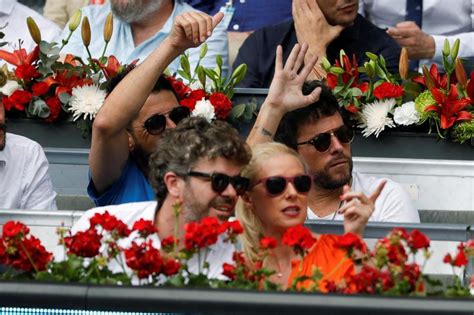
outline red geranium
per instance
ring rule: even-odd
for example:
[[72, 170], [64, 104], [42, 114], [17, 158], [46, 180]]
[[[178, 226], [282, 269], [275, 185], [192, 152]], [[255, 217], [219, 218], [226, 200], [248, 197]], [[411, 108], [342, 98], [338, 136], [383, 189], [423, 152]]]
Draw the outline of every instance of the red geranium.
[[378, 99], [395, 98], [403, 96], [403, 89], [404, 88], [399, 85], [387, 82], [383, 82], [375, 88], [373, 92], [374, 96]]
[[107, 210], [103, 214], [97, 213], [90, 219], [90, 223], [91, 227], [95, 227], [96, 225], [100, 225], [105, 231], [114, 232], [121, 236], [127, 236], [130, 234], [130, 230], [124, 222], [118, 219], [114, 216], [109, 214]]
[[282, 243], [286, 245], [294, 248], [300, 254], [311, 248], [315, 244], [316, 240], [312, 235], [309, 229], [306, 228], [302, 225], [298, 225], [293, 227], [288, 228], [283, 235], [282, 239]]
[[157, 228], [156, 228], [151, 220], [148, 220], [140, 219], [133, 224], [132, 230], [138, 231], [142, 237], [147, 237], [147, 236], [158, 232]]
[[223, 232], [221, 227], [217, 218], [211, 217], [205, 217], [199, 222], [192, 222], [188, 223], [184, 226], [185, 232], [185, 248], [188, 250], [194, 250], [203, 248], [217, 243], [218, 235]]
[[132, 242], [132, 246], [124, 251], [125, 259], [127, 266], [134, 270], [138, 277], [138, 278], [142, 279], [147, 278], [151, 275], [156, 275], [162, 272], [163, 264], [163, 260], [158, 249], [153, 246], [151, 241], [142, 243], [139, 246], [136, 242]]
[[415, 251], [419, 249], [428, 248], [430, 245], [430, 240], [426, 235], [415, 229], [410, 233], [410, 235], [408, 239], [408, 245], [409, 245], [411, 249]]
[[65, 245], [68, 250], [68, 253], [71, 253], [81, 257], [93, 257], [99, 254], [99, 250], [101, 245], [102, 236], [98, 234], [94, 227], [82, 232], [78, 232], [74, 235], [69, 237], [65, 237], [64, 240]]
[[222, 274], [229, 278], [229, 279], [234, 280], [236, 276], [235, 273], [236, 267], [233, 265], [226, 263], [224, 263], [223, 266], [223, 270]]
[[162, 240], [161, 241], [161, 246], [164, 251], [169, 253], [170, 252], [173, 250], [175, 242], [176, 242], [176, 246], [178, 244], [178, 240], [174, 240], [176, 239], [172, 236], [168, 236], [170, 237], [167, 237]]
[[177, 274], [181, 266], [180, 262], [176, 260], [172, 259], [169, 259], [164, 263], [163, 268], [163, 273], [167, 276], [171, 276]]
[[272, 249], [276, 247], [277, 245], [277, 240], [271, 237], [262, 237], [264, 238], [260, 239], [260, 249], [264, 249], [262, 250], [268, 249]]
[[346, 250], [349, 250], [356, 249], [363, 252], [366, 252], [367, 250], [366, 246], [362, 239], [357, 235], [353, 233], [345, 233], [345, 234], [339, 237], [337, 242], [336, 245], [337, 246]]
[[2, 236], [5, 238], [11, 238], [22, 237], [28, 234], [29, 233], [29, 229], [27, 226], [20, 222], [16, 221], [7, 221], [3, 226]]
[[243, 227], [242, 226], [238, 220], [233, 220], [235, 221], [227, 221], [223, 222], [221, 228], [223, 232], [227, 232], [227, 234], [230, 238], [234, 238], [238, 235], [242, 234], [244, 231]]

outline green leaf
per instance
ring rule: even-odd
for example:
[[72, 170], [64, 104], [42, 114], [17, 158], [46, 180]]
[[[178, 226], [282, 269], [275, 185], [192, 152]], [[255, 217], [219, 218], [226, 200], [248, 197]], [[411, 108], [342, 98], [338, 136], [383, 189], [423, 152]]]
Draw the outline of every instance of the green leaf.
[[189, 73], [182, 70], [178, 69], [177, 72], [181, 77], [189, 81], [190, 80], [191, 80], [190, 74]]
[[455, 41], [451, 50], [451, 57], [453, 61], [457, 58], [459, 50], [460, 45], [460, 41], [458, 37]]
[[217, 80], [217, 74], [214, 70], [206, 68], [203, 68], [204, 71], [207, 76], [214, 82]]
[[370, 60], [377, 61], [379, 58], [376, 54], [369, 52], [364, 53], [366, 54], [366, 55]]
[[344, 73], [345, 72], [343, 68], [342, 70], [342, 68], [333, 66], [333, 67], [330, 68], [329, 71], [330, 72], [334, 74], [339, 74], [339, 75]]
[[231, 76], [230, 83], [231, 85], [235, 85], [243, 80], [247, 72], [247, 65], [245, 64], [240, 64], [233, 72]]
[[331, 64], [327, 58], [325, 57], [323, 57], [322, 60], [322, 64], [323, 68], [327, 71], [331, 68]]
[[208, 48], [207, 43], [203, 43], [201, 46], [199, 55], [199, 59], [203, 59], [206, 55], [208, 51]]
[[196, 69], [196, 71], [198, 78], [199, 81], [203, 87], [204, 90], [206, 86], [206, 74], [202, 66], [199, 65]]
[[58, 96], [61, 103], [65, 105], [69, 103], [71, 96], [67, 93], [63, 92], [65, 93], [60, 93]]
[[[187, 56], [188, 55], [183, 54], [180, 59], [180, 65], [182, 70], [188, 74], [190, 74], [190, 67], [189, 60]], [[188, 77], [190, 77], [189, 75]]]
[[351, 88], [351, 92], [354, 97], [361, 96], [363, 95], [362, 91], [359, 88], [355, 87], [353, 88]]
[[50, 114], [50, 110], [46, 103], [42, 100], [41, 99], [37, 99], [29, 103], [27, 110], [30, 115], [34, 117], [47, 118], [48, 118]]
[[221, 55], [217, 55], [216, 58], [216, 62], [219, 69], [222, 69], [222, 65], [223, 61], [222, 62], [222, 57]]
[[233, 107], [230, 113], [231, 117], [238, 118], [240, 118], [244, 113], [246, 108], [246, 104], [240, 104], [233, 106]]

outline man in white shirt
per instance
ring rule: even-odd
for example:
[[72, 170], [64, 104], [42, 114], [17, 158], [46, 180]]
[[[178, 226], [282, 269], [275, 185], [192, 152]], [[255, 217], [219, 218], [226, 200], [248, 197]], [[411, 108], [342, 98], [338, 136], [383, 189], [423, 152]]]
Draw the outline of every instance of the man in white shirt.
[[250, 145], [275, 140], [283, 143], [297, 151], [305, 161], [313, 178], [313, 186], [308, 195], [308, 219], [341, 220], [348, 216], [353, 216], [357, 213], [372, 213], [368, 221], [420, 223], [419, 215], [408, 194], [398, 183], [385, 179], [375, 179], [352, 171], [352, 160], [351, 143], [354, 137], [354, 133], [350, 126], [347, 114], [341, 110], [336, 98], [327, 86], [322, 86], [319, 81], [304, 82], [311, 69], [311, 65], [316, 62], [315, 58], [302, 68], [302, 61], [308, 48], [306, 44], [295, 46], [285, 65], [282, 64], [282, 52], [280, 47], [277, 51], [276, 71], [267, 96], [260, 110], [255, 124], [247, 140]]
[[[458, 56], [466, 60], [465, 65], [469, 71], [473, 69], [474, 59], [474, 10], [474, 0], [459, 0], [455, 1], [445, 0], [405, 0], [401, 1], [381, 0], [360, 0], [359, 12], [377, 26], [383, 28], [387, 28], [387, 33], [393, 37], [401, 46], [407, 47], [410, 60], [420, 60], [420, 64], [426, 64], [437, 63], [440, 68], [442, 64], [442, 51], [445, 39], [449, 40], [452, 46], [455, 40], [459, 38], [461, 42]], [[416, 14], [410, 15], [409, 5], [413, 5], [418, 1], [414, 9], [419, 11], [418, 24]]]
[[[158, 246], [161, 239], [174, 235], [175, 226], [178, 225], [178, 232], [179, 244], [184, 244], [184, 225], [189, 222], [200, 220], [211, 213], [215, 216], [228, 217], [233, 211], [238, 197], [248, 189], [249, 180], [240, 176], [241, 168], [247, 164], [250, 159], [250, 150], [244, 141], [240, 139], [238, 132], [225, 122], [219, 121], [211, 123], [200, 117], [193, 117], [182, 121], [175, 129], [166, 129], [159, 141], [157, 149], [150, 159], [150, 180], [156, 193], [157, 201], [124, 204], [91, 209], [73, 226], [72, 233], [89, 229], [89, 218], [96, 213], [106, 211], [122, 220], [131, 227], [136, 220], [144, 219], [153, 221], [155, 226], [158, 230], [158, 237], [155, 241]], [[234, 246], [220, 241], [212, 247], [207, 260], [210, 264], [208, 276], [212, 278], [218, 278], [222, 276], [222, 263], [231, 263]], [[189, 267], [192, 272], [198, 272], [198, 261], [194, 258]], [[174, 208], [179, 204], [181, 211], [177, 219]]]
[[1, 48], [10, 52], [19, 48], [19, 39], [22, 40], [21, 48], [23, 48], [28, 52], [32, 51], [36, 45], [31, 36], [27, 28], [26, 18], [30, 16], [33, 18], [41, 31], [42, 39], [46, 41], [52, 41], [61, 33], [61, 29], [54, 23], [45, 18], [35, 11], [19, 3], [15, 0], [0, 0], [0, 27], [6, 26], [2, 31], [5, 35], [3, 41], [9, 44]]
[[[173, 23], [177, 16], [191, 12], [199, 12], [180, 0], [163, 0], [143, 1], [121, 0], [111, 0], [103, 5], [93, 5], [82, 8], [83, 16], [87, 16], [90, 22], [92, 39], [89, 49], [93, 58], [99, 58], [102, 54], [105, 43], [102, 38], [104, 24], [108, 15], [111, 11], [114, 15], [113, 28], [113, 33], [105, 55], [114, 55], [122, 63], [128, 64], [137, 59], [141, 62], [156, 49], [171, 34]], [[202, 66], [212, 68], [216, 67], [216, 56], [221, 54], [223, 62], [223, 75], [225, 76], [228, 70], [228, 44], [226, 26], [221, 23], [213, 31], [211, 36], [206, 40], [208, 51], [205, 57], [200, 60], [200, 47], [187, 49], [192, 72], [199, 61]], [[75, 31], [67, 44], [60, 53], [64, 54], [69, 53], [87, 60], [88, 54], [83, 44], [80, 31]], [[171, 61], [167, 68], [174, 74], [179, 67], [180, 61], [179, 57]], [[66, 25], [58, 41], [68, 38], [69, 29]]]
[[6, 132], [4, 105], [0, 101], [0, 209], [30, 209], [53, 210], [57, 209], [55, 201], [56, 193], [54, 192], [52, 183], [48, 171], [49, 164], [41, 146], [37, 143], [25, 137]]

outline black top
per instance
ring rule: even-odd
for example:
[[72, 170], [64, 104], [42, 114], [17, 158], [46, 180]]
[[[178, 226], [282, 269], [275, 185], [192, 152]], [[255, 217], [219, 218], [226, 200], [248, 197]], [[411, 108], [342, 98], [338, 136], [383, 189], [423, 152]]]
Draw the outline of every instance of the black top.
[[[273, 26], [270, 26], [256, 31], [246, 39], [239, 51], [238, 55], [234, 63], [234, 70], [239, 64], [246, 63], [248, 66], [248, 71], [245, 79], [238, 84], [239, 87], [258, 88], [268, 88], [273, 77], [275, 64], [276, 48], [279, 43], [283, 48], [283, 60], [287, 59], [293, 47], [297, 42], [296, 32], [294, 26], [293, 20]], [[387, 67], [392, 74], [398, 72], [398, 67], [400, 52], [400, 46], [383, 30], [377, 27], [359, 14], [355, 20], [353, 25], [344, 29], [338, 38], [331, 42], [327, 50], [327, 58], [332, 64], [339, 56], [340, 49], [343, 49], [352, 61], [352, 55], [355, 54], [359, 67], [368, 59], [364, 53], [368, 51], [378, 55], [381, 54], [385, 58]]]

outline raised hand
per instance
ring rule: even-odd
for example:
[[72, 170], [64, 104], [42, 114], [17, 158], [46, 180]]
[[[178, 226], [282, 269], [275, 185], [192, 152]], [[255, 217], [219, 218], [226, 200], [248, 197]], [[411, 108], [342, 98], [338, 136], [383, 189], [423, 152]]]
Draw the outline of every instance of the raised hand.
[[188, 12], [181, 14], [176, 17], [170, 34], [168, 39], [171, 45], [176, 49], [182, 52], [189, 48], [196, 47], [200, 45], [208, 39], [211, 35], [216, 26], [220, 23], [224, 16], [224, 15], [221, 11], [212, 17], [204, 13], [194, 11], [192, 12]]
[[303, 66], [305, 55], [308, 49], [308, 45], [304, 43], [302, 45], [296, 44], [292, 50], [284, 66], [283, 64], [282, 47], [278, 46], [276, 51], [275, 72], [265, 103], [267, 103], [275, 109], [285, 113], [300, 108], [304, 107], [319, 100], [321, 88], [316, 88], [310, 95], [304, 95], [302, 91], [303, 84], [309, 74], [317, 61], [317, 57], [313, 56], [310, 61]]
[[344, 215], [344, 229], [346, 233], [351, 232], [357, 234], [362, 237], [366, 225], [375, 208], [375, 203], [386, 183], [385, 179], [378, 186], [372, 194], [368, 197], [361, 192], [353, 192], [348, 185], [345, 185], [343, 189], [343, 194], [340, 199], [344, 201], [343, 206], [337, 212]]

